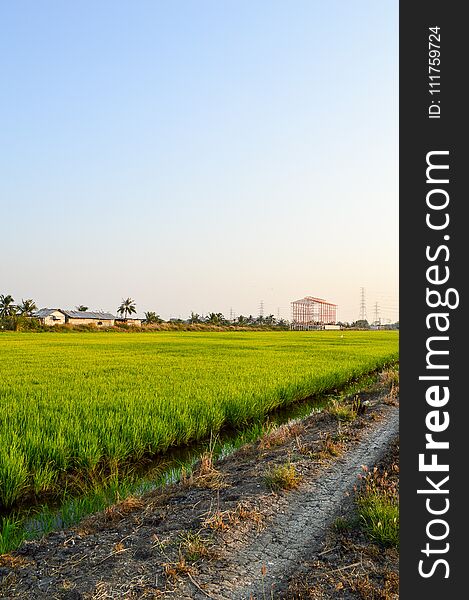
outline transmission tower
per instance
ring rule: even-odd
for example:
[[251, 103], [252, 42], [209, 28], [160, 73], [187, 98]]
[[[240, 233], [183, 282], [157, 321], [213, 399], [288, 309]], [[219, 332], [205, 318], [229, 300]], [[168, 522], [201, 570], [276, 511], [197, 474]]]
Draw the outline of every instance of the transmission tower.
[[234, 312], [232, 306], [230, 309], [230, 321], [234, 321]]
[[262, 317], [264, 316], [264, 301], [262, 300], [260, 301], [259, 310], [259, 316]]
[[361, 287], [361, 296], [360, 309], [359, 320], [366, 321], [367, 321], [367, 315], [365, 297], [365, 288]]
[[377, 325], [381, 325], [380, 320], [379, 307], [378, 302], [375, 302], [374, 307], [374, 321]]

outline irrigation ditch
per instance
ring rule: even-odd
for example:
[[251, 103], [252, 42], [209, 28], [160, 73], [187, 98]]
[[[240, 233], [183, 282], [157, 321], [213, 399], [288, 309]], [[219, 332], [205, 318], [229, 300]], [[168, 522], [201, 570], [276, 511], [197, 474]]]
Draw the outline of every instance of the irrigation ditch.
[[15, 549], [23, 540], [36, 539], [52, 531], [71, 527], [88, 515], [101, 510], [131, 495], [140, 495], [179, 481], [182, 473], [189, 474], [205, 452], [210, 452], [216, 460], [226, 457], [246, 443], [253, 442], [274, 428], [293, 421], [303, 419], [314, 413], [322, 410], [332, 402], [339, 402], [357, 392], [373, 385], [384, 367], [362, 375], [337, 388], [277, 408], [263, 416], [248, 421], [241, 427], [226, 426], [216, 433], [206, 438], [183, 446], [171, 447], [165, 452], [145, 455], [136, 462], [129, 461], [119, 466], [119, 471], [113, 472], [108, 469], [97, 469], [95, 474], [87, 480], [73, 474], [64, 474], [56, 493], [50, 492], [40, 495], [25, 495], [13, 509], [5, 510], [0, 505], [0, 554]]
[[[217, 437], [172, 452], [170, 457], [158, 458], [124, 486], [120, 501], [110, 506], [112, 496], [101, 498], [100, 512], [85, 517], [87, 511], [46, 508], [41, 512], [31, 506], [23, 517], [21, 538], [27, 537], [17, 551], [0, 557], [0, 598], [55, 598], [65, 600], [119, 598], [178, 598], [255, 599], [290, 597], [286, 595], [291, 578], [301, 570], [301, 565], [319, 551], [328, 526], [348, 502], [362, 465], [372, 465], [381, 458], [398, 434], [398, 397], [394, 383], [377, 371], [342, 388], [272, 412], [264, 422], [249, 423], [242, 431], [223, 430]], [[276, 486], [274, 475], [282, 470], [289, 487]], [[84, 502], [78, 498], [68, 502]]]

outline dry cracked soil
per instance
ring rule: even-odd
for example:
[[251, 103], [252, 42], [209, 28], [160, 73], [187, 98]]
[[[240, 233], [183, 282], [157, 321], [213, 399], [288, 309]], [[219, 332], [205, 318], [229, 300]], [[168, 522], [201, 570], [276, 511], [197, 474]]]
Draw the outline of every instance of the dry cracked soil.
[[[89, 517], [72, 529], [52, 533], [40, 540], [25, 542], [16, 552], [0, 557], [0, 599], [89, 600], [151, 598], [238, 600], [260, 600], [278, 598], [397, 598], [397, 552], [370, 544], [360, 533], [354, 533], [354, 539], [339, 538], [331, 526], [339, 516], [353, 512], [353, 494], [364, 465], [371, 467], [396, 455], [399, 422], [397, 388], [382, 375], [372, 387], [344, 400], [349, 412], [331, 408], [277, 428], [256, 442], [245, 446], [214, 464], [209, 454], [203, 456], [195, 471], [178, 482], [142, 496], [127, 499], [101, 513]], [[347, 583], [344, 574], [362, 579], [375, 572], [375, 581], [368, 591]]]

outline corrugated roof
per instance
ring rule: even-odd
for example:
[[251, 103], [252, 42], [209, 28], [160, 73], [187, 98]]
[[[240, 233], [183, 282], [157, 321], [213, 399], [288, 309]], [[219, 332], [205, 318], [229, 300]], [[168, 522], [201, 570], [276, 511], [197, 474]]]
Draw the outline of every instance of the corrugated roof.
[[84, 319], [107, 320], [114, 320], [117, 318], [110, 313], [106, 312], [82, 311], [77, 311], [65, 310], [61, 312], [63, 312], [67, 317], [77, 319]]
[[63, 314], [63, 311], [59, 309], [55, 309], [43, 308], [32, 313], [33, 317], [41, 318], [45, 318], [49, 316], [55, 312], [62, 312]]

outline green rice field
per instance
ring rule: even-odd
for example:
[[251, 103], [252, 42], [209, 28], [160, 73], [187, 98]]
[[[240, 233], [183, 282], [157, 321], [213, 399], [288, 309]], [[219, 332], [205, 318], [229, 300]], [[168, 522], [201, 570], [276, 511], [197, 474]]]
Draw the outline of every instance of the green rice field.
[[4, 332], [0, 334], [0, 507], [4, 511], [13, 507], [24, 497], [45, 494], [63, 483], [65, 476], [91, 472], [106, 465], [137, 461], [148, 455], [204, 438], [226, 426], [240, 427], [280, 406], [342, 386], [351, 379], [398, 359], [398, 333], [390, 331], [239, 332], [75, 333], [22, 333]]

